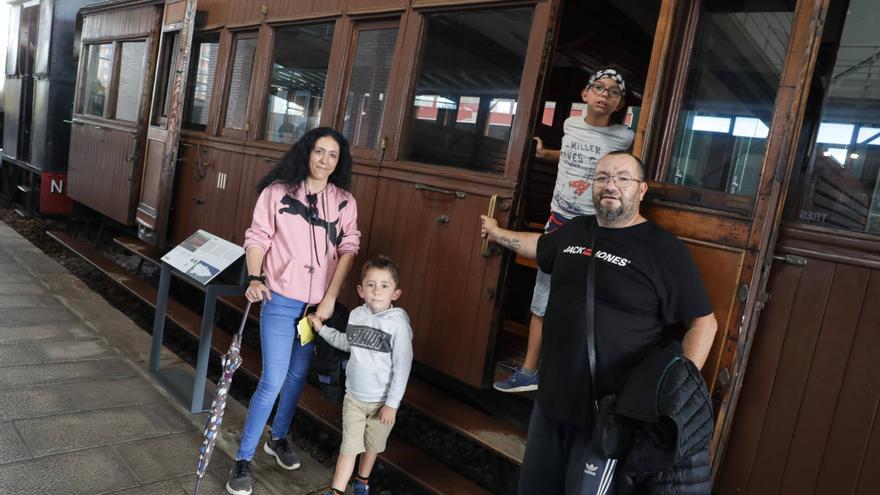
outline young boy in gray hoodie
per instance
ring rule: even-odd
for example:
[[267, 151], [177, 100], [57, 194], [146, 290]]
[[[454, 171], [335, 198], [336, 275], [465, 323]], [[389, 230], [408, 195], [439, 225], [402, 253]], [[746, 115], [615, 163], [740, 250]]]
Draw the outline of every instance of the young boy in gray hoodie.
[[379, 453], [383, 452], [405, 390], [412, 362], [412, 332], [406, 311], [391, 304], [400, 297], [399, 271], [395, 263], [385, 256], [380, 256], [363, 266], [357, 291], [365, 303], [351, 312], [345, 333], [324, 325], [322, 321], [313, 315], [309, 317], [313, 328], [331, 345], [344, 351], [351, 351], [346, 370], [346, 392], [343, 402], [343, 438], [331, 488], [326, 495], [343, 495], [353, 472], [357, 456], [363, 454], [353, 486], [354, 495], [368, 495], [370, 474]]

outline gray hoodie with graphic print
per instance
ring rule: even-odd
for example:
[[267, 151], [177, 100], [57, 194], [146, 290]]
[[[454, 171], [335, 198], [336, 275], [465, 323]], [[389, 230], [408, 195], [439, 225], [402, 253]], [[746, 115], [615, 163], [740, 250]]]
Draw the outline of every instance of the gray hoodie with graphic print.
[[331, 327], [323, 326], [318, 334], [331, 345], [343, 351], [350, 351], [350, 357], [346, 370], [346, 392], [356, 399], [365, 402], [381, 402], [390, 407], [397, 409], [403, 397], [410, 371], [413, 356], [412, 343], [412, 332], [408, 315], [403, 309], [395, 307], [373, 314], [367, 305], [364, 304], [350, 312], [346, 332], [342, 333]]

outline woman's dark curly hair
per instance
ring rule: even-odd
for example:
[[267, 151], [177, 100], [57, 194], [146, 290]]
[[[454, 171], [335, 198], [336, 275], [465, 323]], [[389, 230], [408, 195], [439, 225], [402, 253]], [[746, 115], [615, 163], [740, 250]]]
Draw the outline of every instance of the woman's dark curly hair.
[[310, 130], [289, 149], [274, 168], [258, 183], [257, 188], [258, 193], [275, 182], [280, 182], [295, 190], [308, 177], [310, 155], [319, 139], [323, 137], [331, 137], [336, 141], [340, 148], [338, 160], [335, 170], [329, 177], [329, 182], [342, 189], [348, 190], [351, 182], [352, 162], [349, 145], [345, 137], [333, 129], [326, 127], [319, 127]]

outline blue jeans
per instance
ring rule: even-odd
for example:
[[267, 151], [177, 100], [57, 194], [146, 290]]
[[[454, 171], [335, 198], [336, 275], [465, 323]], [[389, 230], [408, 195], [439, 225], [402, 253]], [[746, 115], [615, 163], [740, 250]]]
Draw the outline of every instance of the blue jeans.
[[249, 405], [249, 409], [236, 459], [252, 459], [273, 406], [280, 393], [280, 398], [270, 433], [273, 438], [281, 438], [287, 435], [300, 396], [306, 381], [313, 352], [314, 341], [302, 346], [296, 329], [296, 324], [304, 309], [304, 303], [273, 292], [272, 299], [262, 304], [260, 319], [260, 326], [262, 353], [262, 372], [258, 385]]

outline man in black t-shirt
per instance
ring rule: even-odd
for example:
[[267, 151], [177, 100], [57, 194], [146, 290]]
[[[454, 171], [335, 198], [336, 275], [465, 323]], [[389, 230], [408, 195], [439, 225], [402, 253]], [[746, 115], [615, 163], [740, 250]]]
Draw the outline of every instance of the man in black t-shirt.
[[[599, 160], [593, 180], [593, 198], [597, 215], [576, 217], [549, 235], [500, 229], [494, 219], [482, 216], [482, 235], [526, 257], [536, 258], [541, 269], [552, 274], [549, 300], [545, 316], [540, 385], [530, 421], [526, 451], [520, 475], [520, 494], [613, 494], [614, 462], [597, 457], [589, 447], [593, 418], [592, 400], [620, 390], [631, 370], [661, 341], [663, 327], [682, 321], [688, 328], [682, 343], [685, 355], [701, 368], [711, 348], [717, 326], [702, 280], [685, 245], [676, 236], [640, 215], [639, 204], [647, 190], [644, 167], [637, 158], [626, 152], [613, 152]], [[590, 256], [595, 256], [597, 392], [592, 390], [588, 366], [585, 318], [586, 276]], [[595, 245], [589, 245], [596, 228]]]

